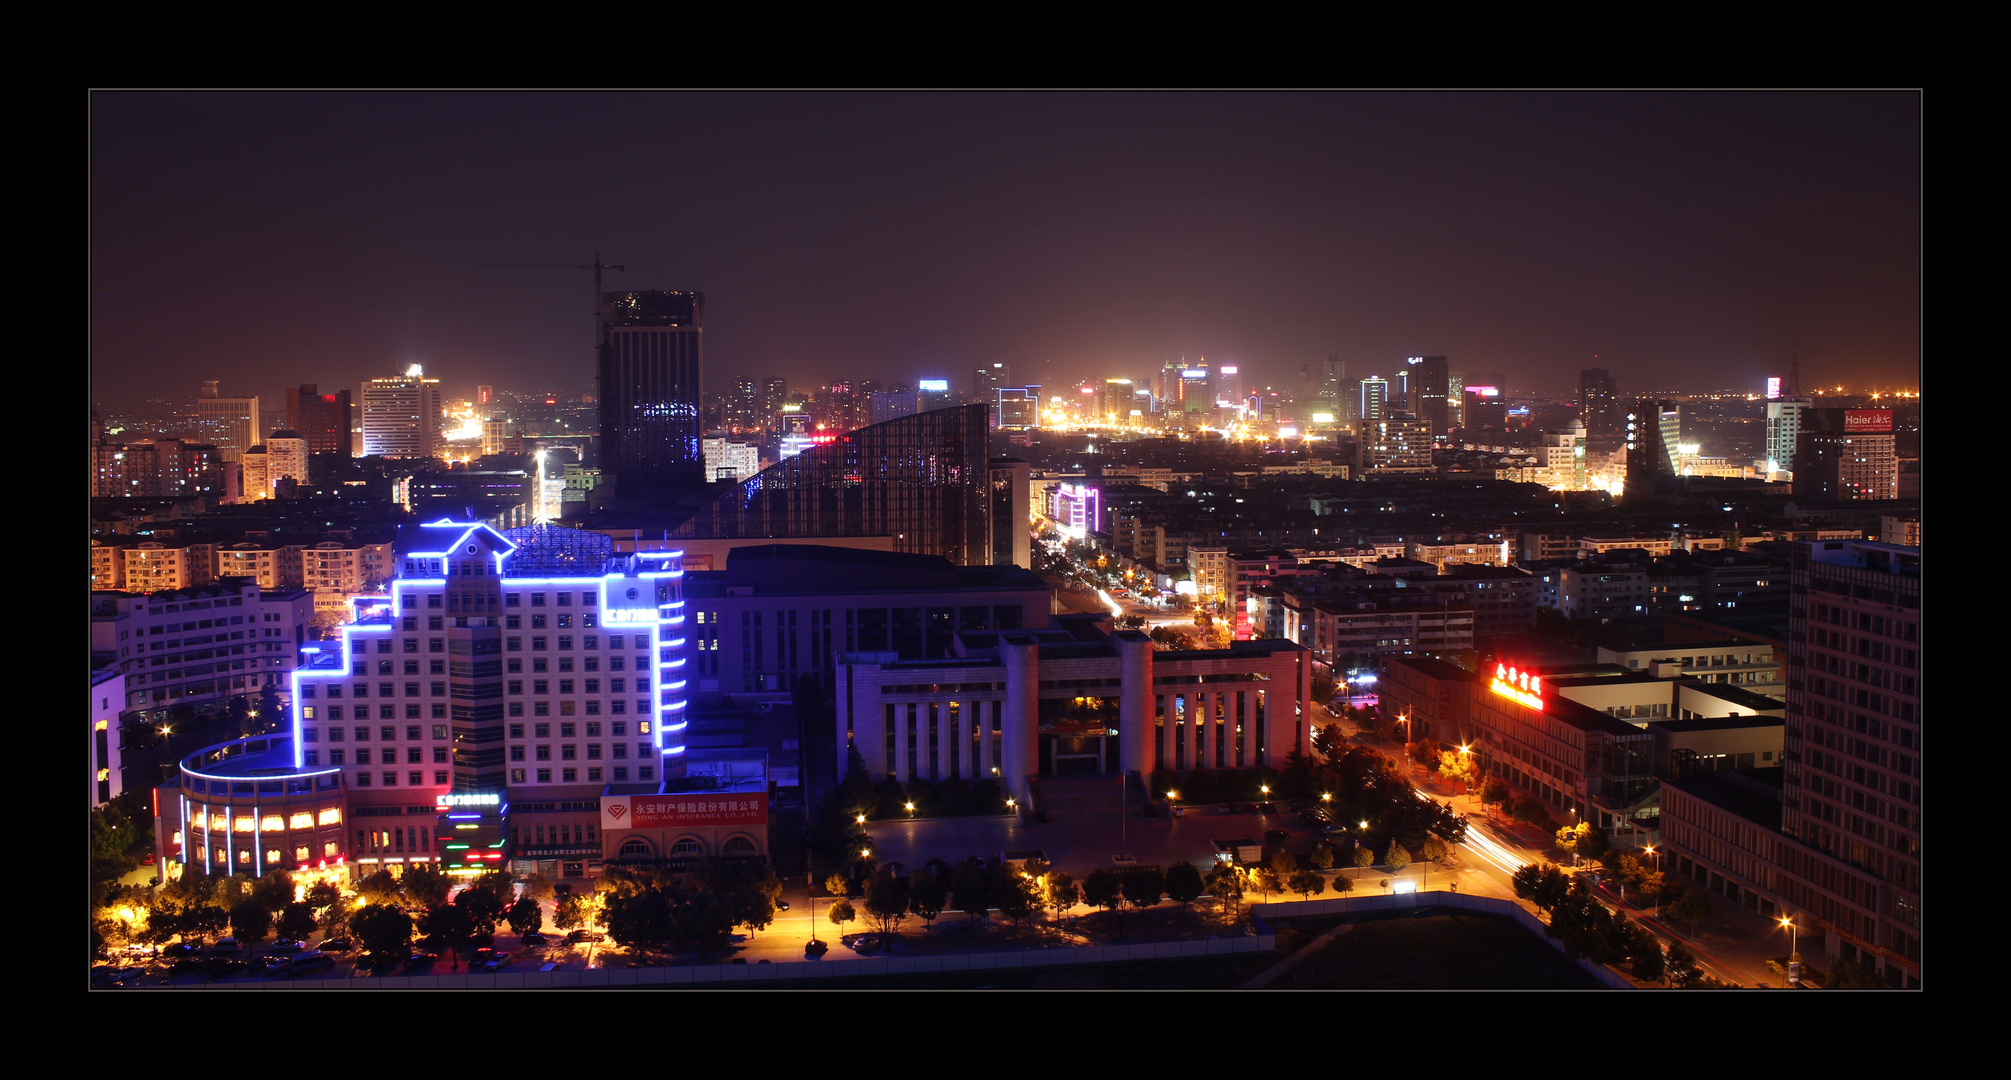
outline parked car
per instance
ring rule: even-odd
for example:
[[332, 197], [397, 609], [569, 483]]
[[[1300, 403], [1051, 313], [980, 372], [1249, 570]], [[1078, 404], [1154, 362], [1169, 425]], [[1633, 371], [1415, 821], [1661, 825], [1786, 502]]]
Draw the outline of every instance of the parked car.
[[291, 970], [291, 958], [283, 955], [269, 955], [260, 959], [259, 966], [265, 975], [272, 976], [288, 974]]
[[353, 945], [350, 939], [340, 937], [326, 940], [320, 945], [320, 950], [327, 953], [345, 954], [353, 950]]
[[599, 932], [579, 929], [568, 932], [566, 941], [571, 944], [586, 943], [597, 943], [605, 941], [605, 934]]
[[785, 912], [791, 910], [790, 903], [785, 899], [778, 899], [776, 903], [777, 909]]
[[321, 950], [307, 950], [293, 957], [291, 963], [291, 969], [295, 973], [320, 969], [332, 969], [335, 959]]
[[[480, 963], [479, 970], [486, 972], [496, 972], [509, 964], [511, 960], [511, 954], [506, 951], [492, 951], [490, 956]], [[477, 969], [471, 964], [471, 970]]]
[[408, 972], [414, 972], [423, 970], [433, 965], [438, 958], [435, 954], [428, 952], [420, 952], [410, 956], [404, 961], [403, 968]]
[[230, 935], [218, 939], [211, 947], [211, 953], [226, 954], [240, 952], [240, 946], [238, 940]]
[[524, 947], [540, 947], [546, 945], [548, 941], [548, 936], [538, 931], [531, 931], [522, 935], [521, 942]]
[[169, 959], [180, 959], [198, 955], [201, 951], [195, 945], [183, 942], [170, 945], [163, 948], [162, 957]]
[[275, 954], [285, 954], [298, 953], [306, 948], [305, 943], [299, 940], [282, 938], [277, 940], [269, 947], [268, 952]]

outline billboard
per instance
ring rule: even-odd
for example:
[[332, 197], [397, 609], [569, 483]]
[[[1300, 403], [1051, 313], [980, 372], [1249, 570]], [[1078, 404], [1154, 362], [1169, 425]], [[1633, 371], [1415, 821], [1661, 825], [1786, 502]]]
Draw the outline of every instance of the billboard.
[[1766, 381], [1766, 399], [1771, 400], [1779, 399], [1782, 395], [1782, 379], [1778, 377], [1768, 377]]
[[763, 792], [715, 792], [709, 793], [606, 796], [601, 797], [601, 825], [603, 830], [716, 826], [759, 826], [767, 824], [767, 794]]
[[1852, 409], [1844, 411], [1844, 432], [1849, 433], [1888, 433], [1892, 431], [1892, 409]]
[[947, 380], [935, 379], [918, 380], [917, 386], [923, 392], [943, 393], [948, 391], [949, 385]]

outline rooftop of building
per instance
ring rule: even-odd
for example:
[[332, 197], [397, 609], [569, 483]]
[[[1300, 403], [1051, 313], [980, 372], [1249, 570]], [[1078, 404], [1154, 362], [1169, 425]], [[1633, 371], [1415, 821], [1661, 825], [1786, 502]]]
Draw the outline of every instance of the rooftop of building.
[[340, 771], [326, 768], [301, 768], [294, 764], [293, 738], [284, 734], [254, 738], [234, 740], [213, 745], [185, 756], [180, 762], [181, 770], [192, 775], [212, 779], [241, 780], [278, 779]]
[[1727, 717], [1652, 720], [1646, 725], [1649, 729], [1677, 733], [1756, 728], [1779, 727], [1784, 725], [1784, 718], [1778, 715], [1736, 715]]
[[1700, 772], [1678, 779], [1664, 780], [1665, 784], [1746, 820], [1770, 830], [1779, 831], [1783, 811], [1780, 796], [1783, 769], [1777, 766], [1765, 769]]
[[1443, 680], [1480, 681], [1482, 676], [1450, 662], [1427, 656], [1405, 655], [1390, 657], [1388, 661], [1389, 666], [1403, 666], [1419, 672], [1429, 678]]
[[688, 594], [695, 597], [730, 595], [774, 596], [873, 593], [1048, 591], [1047, 585], [1033, 572], [1013, 565], [959, 567], [940, 556], [802, 544], [767, 544], [732, 548], [724, 571], [694, 571], [687, 578]]

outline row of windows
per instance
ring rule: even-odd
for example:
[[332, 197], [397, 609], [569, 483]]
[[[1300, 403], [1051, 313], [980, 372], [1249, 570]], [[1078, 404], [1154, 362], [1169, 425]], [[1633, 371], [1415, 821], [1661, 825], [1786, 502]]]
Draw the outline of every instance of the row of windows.
[[[373, 775], [381, 775], [382, 786], [390, 787], [398, 786], [399, 773], [392, 771], [385, 771], [380, 774], [373, 774], [368, 771], [358, 771], [355, 775], [355, 787], [373, 787]], [[426, 785], [425, 774], [419, 771], [410, 771], [405, 774], [407, 786], [422, 786]], [[449, 773], [445, 771], [434, 771], [432, 784], [436, 786], [447, 786], [450, 782]]]
[[[598, 767], [590, 767], [585, 770], [587, 782], [604, 782], [610, 770], [612, 782], [623, 782], [629, 779], [629, 767], [616, 766], [609, 770]], [[512, 784], [522, 784], [530, 782], [527, 778], [534, 771], [536, 784], [554, 783], [554, 770], [550, 768], [539, 768], [534, 770], [512, 769], [510, 775]], [[558, 772], [560, 783], [579, 783], [579, 768], [560, 768]], [[643, 765], [635, 767], [635, 778], [640, 781], [654, 781], [654, 766]]]
[[[607, 725], [609, 734], [616, 737], [624, 737], [628, 734], [626, 721], [614, 721]], [[548, 723], [538, 723], [530, 726], [536, 738], [547, 738], [551, 736], [552, 725]], [[568, 722], [558, 724], [560, 738], [571, 738], [575, 736], [577, 724]], [[602, 724], [598, 722], [589, 722], [584, 725], [586, 737], [597, 738], [602, 735]], [[526, 724], [510, 724], [509, 737], [513, 739], [525, 739]], [[637, 726], [638, 734], [649, 734], [650, 726], [649, 721], [640, 721]]]
[[[302, 706], [300, 710], [302, 719], [308, 721], [345, 719], [345, 706], [326, 706], [322, 715], [317, 716], [317, 706]], [[385, 720], [397, 719], [399, 715], [399, 706], [386, 704], [378, 707], [377, 718]], [[444, 719], [449, 715], [446, 702], [437, 702], [426, 707], [431, 718]], [[404, 705], [403, 714], [405, 719], [420, 719], [422, 706], [416, 703]], [[370, 706], [358, 705], [351, 708], [351, 718], [361, 720], [370, 718]]]
[[[514, 745], [509, 749], [509, 761], [518, 762], [526, 760], [526, 750], [532, 751], [532, 759], [539, 761], [552, 761], [552, 745], [540, 744], [533, 747]], [[559, 760], [579, 760], [578, 746], [574, 744], [564, 744], [559, 747]], [[593, 743], [586, 746], [586, 759], [599, 761], [603, 756], [603, 744]], [[612, 747], [612, 758], [623, 759], [628, 757], [628, 743], [614, 743]], [[651, 743], [636, 743], [636, 757], [649, 758], [651, 750]]]
[[[601, 679], [589, 678], [578, 683], [572, 679], [557, 679], [559, 695], [574, 695], [576, 685], [583, 685], [583, 693], [593, 695], [601, 693]], [[627, 692], [627, 680], [623, 678], [612, 678], [607, 681], [608, 692], [619, 694]], [[549, 695], [551, 682], [543, 679], [531, 680], [532, 694], [537, 695]], [[510, 680], [507, 684], [507, 693], [512, 696], [523, 696], [525, 683], [520, 680]], [[649, 678], [638, 676], [635, 680], [635, 690], [640, 693], [647, 693], [649, 689]]]
[[[587, 672], [596, 672], [600, 670], [600, 658], [591, 656], [578, 660], [579, 670]], [[543, 657], [535, 657], [530, 660], [532, 673], [545, 673], [551, 670], [551, 660]], [[608, 671], [625, 671], [626, 660], [624, 656], [615, 655], [607, 657]], [[575, 659], [571, 657], [560, 657], [556, 660], [559, 673], [568, 673], [575, 671]], [[522, 674], [524, 661], [520, 658], [512, 658], [506, 661], [506, 671], [511, 674]], [[648, 670], [648, 653], [635, 656], [635, 670], [639, 672]]]
[[[598, 700], [586, 701], [582, 710], [577, 702], [570, 700], [560, 701], [557, 715], [564, 716], [584, 715], [593, 716], [602, 715], [603, 703]], [[550, 702], [540, 700], [532, 703], [531, 716], [544, 717], [553, 715]], [[615, 699], [605, 704], [609, 715], [627, 715], [627, 700]], [[512, 701], [507, 703], [507, 715], [515, 719], [525, 716], [524, 702]], [[636, 699], [634, 713], [638, 715], [648, 715], [650, 711], [649, 699]]]
[[[426, 738], [444, 740], [450, 737], [449, 725], [435, 724], [430, 726], [430, 735], [425, 727], [418, 725], [406, 725], [403, 730], [403, 738], [408, 741], [419, 741]], [[399, 728], [385, 724], [377, 729], [377, 736], [380, 741], [395, 741], [399, 736]], [[372, 728], [360, 726], [353, 729], [356, 742], [371, 741]], [[307, 743], [319, 742], [320, 728], [305, 728], [302, 733], [303, 741]], [[343, 742], [346, 735], [343, 728], [329, 728], [328, 733], [328, 742]]]
[[[345, 749], [328, 749], [328, 764], [332, 766], [343, 766], [349, 764], [364, 765], [373, 764], [371, 749], [358, 747], [354, 751], [353, 761], [347, 759]], [[425, 748], [409, 747], [405, 755], [405, 764], [424, 764], [429, 756]], [[431, 764], [450, 764], [448, 747], [433, 747], [430, 753]], [[387, 765], [398, 763], [395, 749], [386, 748], [380, 753], [378, 763]], [[319, 750], [304, 750], [304, 765], [318, 767], [321, 763]]]

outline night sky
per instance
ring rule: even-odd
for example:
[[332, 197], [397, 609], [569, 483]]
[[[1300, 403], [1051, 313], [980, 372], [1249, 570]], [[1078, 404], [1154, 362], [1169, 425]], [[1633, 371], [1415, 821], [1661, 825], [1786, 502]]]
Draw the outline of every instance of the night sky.
[[706, 292], [708, 391], [735, 375], [785, 375], [794, 389], [839, 376], [897, 381], [944, 376], [964, 390], [974, 364], [1007, 361], [1020, 381], [1142, 375], [1182, 356], [1242, 365], [1245, 382], [1297, 387], [1300, 366], [1339, 351], [1353, 376], [1391, 372], [1405, 354], [1448, 354], [1454, 370], [1505, 371], [1511, 392], [1569, 393], [1582, 366], [1607, 366], [1625, 391], [1755, 389], [1799, 350], [1804, 383], [1911, 389], [1919, 380], [1921, 116], [1916, 94], [1606, 95], [93, 95], [91, 99], [91, 357], [94, 401], [118, 409], [151, 397], [192, 400], [200, 379], [222, 379], [225, 394], [271, 394], [300, 381], [334, 389], [421, 362], [454, 398], [475, 387], [577, 393], [591, 388], [591, 275], [584, 271], [480, 268], [485, 262], [626, 263], [608, 287]]

